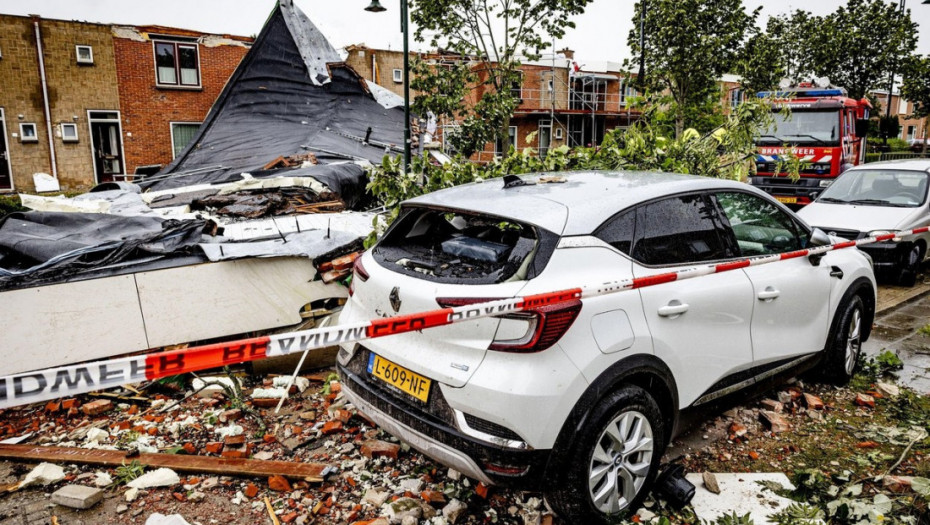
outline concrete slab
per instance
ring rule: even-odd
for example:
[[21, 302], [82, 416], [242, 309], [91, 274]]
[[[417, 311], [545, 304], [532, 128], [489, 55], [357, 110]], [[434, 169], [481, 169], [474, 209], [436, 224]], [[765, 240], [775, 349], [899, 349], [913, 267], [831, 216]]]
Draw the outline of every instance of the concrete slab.
[[52, 502], [59, 505], [71, 508], [80, 509], [88, 509], [92, 507], [103, 499], [104, 493], [102, 489], [81, 485], [68, 485], [59, 489], [52, 494]]
[[724, 515], [735, 513], [741, 517], [748, 513], [755, 524], [759, 525], [770, 523], [767, 517], [786, 508], [793, 502], [789, 499], [778, 496], [756, 483], [758, 481], [773, 481], [787, 488], [794, 488], [785, 473], [714, 473], [721, 494], [714, 494], [705, 488], [701, 473], [689, 473], [686, 477], [696, 488], [695, 496], [691, 503], [698, 518], [702, 520], [713, 521]]

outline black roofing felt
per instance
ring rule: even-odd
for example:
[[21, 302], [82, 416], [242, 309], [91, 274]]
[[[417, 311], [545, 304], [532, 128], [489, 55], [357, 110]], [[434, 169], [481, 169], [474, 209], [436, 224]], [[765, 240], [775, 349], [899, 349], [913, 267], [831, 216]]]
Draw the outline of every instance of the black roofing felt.
[[[324, 164], [362, 159], [379, 164], [389, 145], [393, 154], [401, 153], [403, 145], [403, 108], [386, 109], [375, 100], [364, 81], [350, 68], [341, 63], [337, 53], [308, 18], [288, 1], [284, 0], [275, 8], [252, 47], [232, 76], [191, 143], [168, 167], [140, 185], [153, 191], [205, 183], [214, 183], [238, 180], [241, 173], [257, 171], [276, 158], [311, 152]], [[324, 166], [315, 170], [314, 176], [326, 184], [329, 171]], [[364, 141], [369, 127], [371, 131], [368, 144]], [[330, 177], [346, 176], [334, 173]]]

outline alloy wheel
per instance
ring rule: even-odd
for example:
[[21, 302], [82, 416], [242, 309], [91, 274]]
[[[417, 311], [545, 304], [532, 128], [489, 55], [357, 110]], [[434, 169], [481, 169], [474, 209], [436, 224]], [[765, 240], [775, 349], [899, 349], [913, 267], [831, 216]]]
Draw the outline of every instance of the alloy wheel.
[[857, 306], [852, 313], [850, 319], [846, 344], [845, 367], [847, 375], [851, 376], [856, 365], [861, 349], [861, 311]]
[[645, 415], [637, 411], [625, 411], [616, 416], [606, 427], [595, 443], [589, 470], [589, 495], [594, 505], [601, 513], [614, 514], [628, 507], [642, 488], [648, 476], [652, 461], [654, 444], [652, 426]]

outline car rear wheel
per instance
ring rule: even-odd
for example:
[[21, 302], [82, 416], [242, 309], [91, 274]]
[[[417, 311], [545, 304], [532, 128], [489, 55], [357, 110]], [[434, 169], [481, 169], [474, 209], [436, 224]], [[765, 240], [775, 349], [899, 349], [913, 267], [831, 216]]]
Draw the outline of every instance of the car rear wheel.
[[837, 312], [837, 318], [828, 340], [825, 374], [827, 378], [840, 385], [848, 383], [855, 371], [861, 351], [864, 329], [863, 323], [865, 316], [865, 310], [862, 298], [858, 295], [853, 295], [840, 306]]
[[554, 488], [547, 493], [547, 498], [562, 517], [578, 523], [607, 523], [636, 510], [648, 491], [649, 486], [654, 478], [665, 443], [665, 429], [660, 410], [655, 400], [644, 389], [630, 385], [622, 388], [605, 397], [596, 405], [586, 423], [570, 442], [565, 452], [568, 458], [566, 471], [549, 486]]
[[899, 285], [910, 287], [915, 285], [920, 264], [923, 257], [923, 252], [922, 248], [919, 244], [915, 244], [903, 259], [897, 280]]

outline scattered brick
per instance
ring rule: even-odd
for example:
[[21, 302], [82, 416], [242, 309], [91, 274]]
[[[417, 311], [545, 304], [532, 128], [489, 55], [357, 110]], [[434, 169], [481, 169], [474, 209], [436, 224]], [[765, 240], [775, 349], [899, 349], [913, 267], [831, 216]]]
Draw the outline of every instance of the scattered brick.
[[268, 484], [270, 489], [275, 491], [282, 492], [290, 492], [292, 488], [288, 481], [284, 477], [276, 475], [268, 478]]
[[49, 401], [44, 409], [48, 412], [53, 413], [57, 412], [61, 410], [61, 403], [59, 402], [53, 401]]
[[235, 446], [244, 445], [246, 442], [246, 436], [242, 434], [238, 435], [232, 436], [227, 436], [224, 440], [224, 445], [229, 446]]
[[258, 487], [252, 483], [249, 483], [244, 491], [245, 496], [251, 499], [256, 497], [259, 491]]
[[221, 442], [210, 442], [205, 445], [205, 450], [209, 453], [215, 454], [219, 454], [223, 449], [225, 445]]
[[479, 483], [475, 488], [475, 490], [476, 494], [485, 499], [487, 499], [488, 495], [488, 490], [489, 492], [488, 486], [482, 483]]
[[783, 417], [776, 413], [764, 410], [760, 410], [760, 420], [774, 433], [784, 432], [790, 430], [790, 425]]
[[364, 442], [359, 449], [364, 456], [371, 458], [386, 457], [396, 459], [400, 449], [400, 445], [378, 440], [370, 440]]
[[61, 402], [61, 407], [65, 410], [69, 410], [73, 408], [77, 408], [80, 406], [80, 402], [76, 399], [72, 398], [70, 399], [66, 399]]
[[863, 442], [857, 443], [856, 447], [862, 449], [872, 449], [877, 448], [880, 446], [877, 442], [873, 441], [865, 441]]
[[339, 421], [328, 421], [322, 428], [322, 434], [327, 435], [337, 433], [343, 431], [343, 423]]
[[811, 410], [823, 410], [825, 407], [824, 403], [818, 396], [808, 393], [804, 393], [803, 395], [807, 408]]
[[784, 409], [784, 405], [780, 402], [775, 400], [769, 399], [763, 399], [760, 404], [767, 410], [777, 413], [781, 413]]
[[861, 406], [865, 406], [871, 408], [875, 408], [875, 400], [873, 396], [866, 394], [858, 393], [855, 399], [855, 404]]
[[93, 416], [101, 414], [110, 410], [113, 408], [113, 404], [111, 400], [102, 399], [93, 401], [82, 406], [81, 409], [86, 415]]

